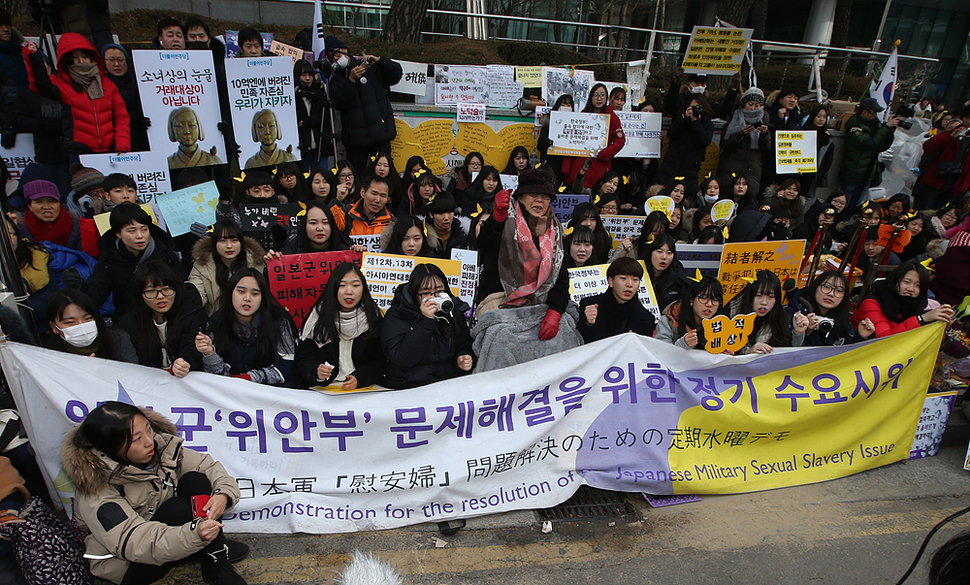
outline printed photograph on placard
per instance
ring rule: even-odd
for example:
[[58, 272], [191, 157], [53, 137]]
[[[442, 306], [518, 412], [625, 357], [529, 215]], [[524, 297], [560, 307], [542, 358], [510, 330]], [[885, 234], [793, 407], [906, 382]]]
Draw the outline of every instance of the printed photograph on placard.
[[168, 152], [168, 166], [173, 169], [223, 164], [227, 159], [222, 134], [216, 126], [221, 119], [218, 92], [212, 54], [207, 51], [176, 51], [136, 50], [132, 53], [144, 115], [153, 120], [148, 132], [153, 153]]
[[269, 166], [285, 162], [294, 162], [300, 159], [298, 127], [294, 102], [293, 65], [289, 57], [235, 58], [225, 63], [234, 135], [242, 150], [240, 158], [244, 169]]

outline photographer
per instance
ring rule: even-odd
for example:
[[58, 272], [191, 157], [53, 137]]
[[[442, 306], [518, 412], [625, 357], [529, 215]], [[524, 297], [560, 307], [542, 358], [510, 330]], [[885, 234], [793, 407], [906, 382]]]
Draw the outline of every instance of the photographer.
[[876, 332], [870, 318], [860, 321], [858, 331], [853, 327], [850, 318], [851, 304], [846, 297], [848, 290], [848, 282], [845, 276], [837, 270], [829, 270], [816, 277], [808, 287], [794, 292], [786, 308], [792, 319], [792, 330], [793, 346], [836, 346], [860, 342], [869, 338]]
[[764, 94], [759, 88], [751, 87], [741, 96], [740, 104], [723, 130], [721, 142], [721, 153], [717, 173], [720, 183], [726, 184], [730, 183], [733, 175], [743, 175], [748, 178], [749, 190], [756, 194], [760, 192], [762, 182], [763, 160], [764, 154], [770, 152], [772, 142], [767, 113], [764, 112]]
[[696, 94], [680, 108], [668, 131], [669, 143], [666, 155], [654, 179], [654, 184], [666, 184], [678, 176], [692, 188], [697, 185], [700, 166], [713, 137], [714, 127], [712, 120], [714, 113], [707, 99], [702, 95]]
[[892, 146], [896, 126], [900, 123], [898, 117], [892, 117], [884, 124], [879, 121], [877, 114], [885, 110], [874, 98], [866, 98], [861, 100], [854, 115], [849, 118], [845, 125], [846, 132], [845, 147], [840, 175], [841, 189], [846, 193], [848, 200], [847, 208], [853, 210], [866, 200], [870, 186], [879, 175], [878, 154]]
[[359, 59], [351, 57], [346, 46], [333, 35], [325, 38], [326, 58], [333, 65], [329, 90], [333, 107], [341, 112], [342, 138], [349, 159], [354, 169], [365, 169], [368, 155], [378, 151], [391, 152], [390, 141], [396, 137], [395, 119], [387, 90], [401, 80], [402, 66], [389, 58], [365, 54]]

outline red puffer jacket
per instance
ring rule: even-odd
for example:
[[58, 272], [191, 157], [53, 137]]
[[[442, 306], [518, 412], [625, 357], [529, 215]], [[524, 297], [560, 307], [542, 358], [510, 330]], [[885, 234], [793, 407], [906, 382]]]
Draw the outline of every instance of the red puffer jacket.
[[[611, 106], [607, 105], [605, 111], [609, 116], [608, 145], [596, 155], [590, 167], [585, 174], [583, 187], [591, 189], [598, 180], [607, 172], [611, 170], [611, 162], [613, 158], [623, 147], [625, 143], [625, 137], [619, 118], [614, 112]], [[562, 171], [567, 187], [572, 186], [586, 159], [582, 157], [564, 157]]]
[[[48, 78], [36, 74], [38, 70], [34, 62], [36, 55], [32, 59], [31, 89], [51, 99], [57, 99], [70, 108], [73, 124], [73, 141], [95, 153], [126, 152], [130, 150], [130, 118], [123, 100], [116, 86], [104, 74], [104, 64], [100, 55], [86, 38], [76, 33], [66, 33], [60, 39], [57, 52], [58, 72]], [[68, 70], [71, 60], [71, 53], [76, 50], [83, 50], [89, 53], [101, 72], [101, 82], [104, 95], [100, 98], [94, 99], [72, 82]]]

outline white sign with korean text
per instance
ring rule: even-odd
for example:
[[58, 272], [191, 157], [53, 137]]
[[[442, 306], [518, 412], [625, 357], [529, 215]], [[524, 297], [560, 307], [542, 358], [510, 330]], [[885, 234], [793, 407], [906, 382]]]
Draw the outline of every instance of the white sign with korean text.
[[481, 66], [435, 65], [435, 105], [456, 105], [460, 103], [488, 103], [488, 84], [486, 67]]
[[550, 114], [550, 124], [549, 137], [552, 141], [552, 146], [548, 149], [549, 154], [564, 156], [570, 156], [591, 157], [607, 146], [609, 126], [609, 116], [605, 114], [553, 111]]
[[486, 109], [485, 104], [469, 104], [461, 103], [457, 105], [457, 117], [456, 121], [459, 123], [484, 123], [486, 120]]
[[165, 153], [153, 152], [135, 152], [120, 154], [100, 154], [80, 155], [79, 162], [87, 167], [96, 169], [106, 176], [110, 174], [117, 173], [128, 175], [133, 178], [136, 184], [139, 199], [146, 203], [153, 203], [156, 195], [172, 191], [171, 175]]
[[641, 234], [646, 218], [645, 216], [635, 216], [601, 215], [601, 220], [605, 228], [612, 238], [614, 248], [626, 238], [636, 239]]
[[403, 74], [400, 81], [389, 89], [395, 92], [418, 96], [425, 96], [427, 92], [428, 78], [428, 64], [405, 61], [395, 61], [401, 65]]
[[27, 166], [36, 160], [33, 134], [20, 133], [16, 135], [15, 142], [13, 148], [7, 149], [0, 149], [0, 157], [2, 157], [4, 164], [13, 179], [19, 181], [21, 173]]
[[774, 139], [775, 150], [775, 165], [777, 174], [798, 174], [815, 173], [817, 168], [816, 157], [817, 149], [817, 133], [813, 131], [788, 131], [784, 132], [778, 131]]
[[[569, 290], [571, 299], [578, 304], [584, 298], [601, 294], [609, 289], [609, 280], [607, 276], [609, 265], [600, 265], [586, 266], [568, 269], [569, 279]], [[641, 304], [651, 312], [659, 322], [661, 315], [661, 309], [657, 304], [655, 294], [644, 261], [639, 261], [644, 270], [644, 276], [640, 284], [638, 295]], [[581, 314], [580, 318], [584, 318]]]
[[240, 165], [245, 169], [271, 166], [286, 162], [297, 162], [300, 158], [298, 129], [294, 99], [293, 67], [289, 57], [262, 57], [258, 58], [238, 58], [226, 61], [225, 66], [235, 141], [241, 145]]
[[662, 114], [658, 112], [617, 112], [625, 138], [624, 147], [617, 153], [616, 157], [639, 158], [660, 158], [661, 154], [662, 134], [661, 128], [662, 122]]

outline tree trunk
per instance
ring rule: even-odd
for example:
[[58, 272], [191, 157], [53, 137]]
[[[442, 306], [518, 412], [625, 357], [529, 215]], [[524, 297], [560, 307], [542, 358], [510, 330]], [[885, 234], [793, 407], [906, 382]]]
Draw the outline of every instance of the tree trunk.
[[831, 46], [838, 47], [846, 47], [848, 43], [849, 28], [849, 24], [851, 16], [853, 0], [838, 0], [834, 17], [833, 30], [831, 42]]
[[766, 20], [766, 16], [768, 4], [768, 0], [754, 0], [751, 9], [749, 19], [749, 24], [753, 31], [753, 39], [765, 39]]
[[429, 2], [428, 0], [397, 0], [392, 3], [386, 18], [381, 38], [385, 42], [406, 43], [419, 43], [421, 40], [422, 26]]

